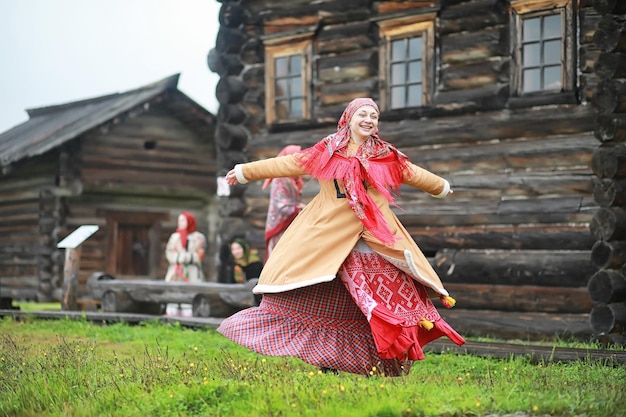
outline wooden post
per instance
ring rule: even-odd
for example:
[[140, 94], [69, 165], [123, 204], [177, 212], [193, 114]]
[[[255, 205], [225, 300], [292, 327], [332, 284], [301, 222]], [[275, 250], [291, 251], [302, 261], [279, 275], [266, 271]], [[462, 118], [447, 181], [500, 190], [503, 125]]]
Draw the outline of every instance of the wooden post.
[[76, 290], [78, 283], [78, 277], [81, 249], [82, 248], [78, 247], [76, 248], [66, 248], [64, 268], [64, 273], [62, 307], [63, 310], [75, 311], [78, 310], [78, 305], [76, 299]]
[[56, 245], [59, 248], [65, 248], [64, 276], [62, 292], [62, 309], [67, 310], [74, 311], [78, 310], [78, 304], [76, 298], [76, 291], [78, 284], [79, 267], [81, 250], [80, 245], [89, 237], [100, 228], [96, 225], [82, 225]]

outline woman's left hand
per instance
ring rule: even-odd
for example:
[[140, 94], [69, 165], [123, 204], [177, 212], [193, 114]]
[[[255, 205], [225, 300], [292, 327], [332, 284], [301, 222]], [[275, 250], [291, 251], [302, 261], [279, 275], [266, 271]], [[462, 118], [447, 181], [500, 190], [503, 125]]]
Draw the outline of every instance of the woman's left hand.
[[227, 173], [225, 177], [226, 181], [229, 185], [235, 185], [239, 183], [236, 177], [236, 175], [234, 169], [232, 169]]

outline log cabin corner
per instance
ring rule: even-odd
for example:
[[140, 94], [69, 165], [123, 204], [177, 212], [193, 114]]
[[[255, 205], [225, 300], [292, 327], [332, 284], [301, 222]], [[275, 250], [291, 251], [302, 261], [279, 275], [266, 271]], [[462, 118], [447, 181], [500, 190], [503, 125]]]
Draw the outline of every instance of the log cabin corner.
[[[355, 96], [373, 97], [381, 107], [380, 136], [395, 144], [416, 163], [451, 180], [456, 194], [443, 201], [403, 188], [397, 214], [435, 266], [458, 304], [454, 309], [441, 312], [449, 322], [468, 334], [527, 339], [551, 337], [599, 338], [624, 342], [626, 286], [622, 269], [626, 255], [626, 217], [622, 209], [626, 200], [621, 178], [626, 177], [624, 145], [626, 138], [626, 58], [626, 6], [619, 0], [453, 0], [323, 1], [223, 0], [219, 16], [220, 29], [208, 59], [209, 68], [221, 77], [215, 92], [220, 105], [217, 116], [216, 141], [220, 174], [237, 163], [274, 156], [286, 144], [309, 146], [334, 130], [342, 109]], [[261, 250], [268, 195], [256, 183], [236, 187], [229, 197], [219, 199], [222, 218], [219, 232], [225, 242], [235, 235], [244, 235]], [[305, 199], [315, 194], [315, 182], [305, 186]], [[593, 313], [598, 307], [603, 310], [594, 323]]]
[[164, 279], [167, 266], [164, 251], [169, 236], [176, 228], [177, 215], [184, 209], [196, 215], [199, 230], [208, 237], [205, 271], [209, 280], [215, 280], [214, 265], [216, 210], [216, 163], [214, 137], [216, 117], [178, 90], [178, 74], [133, 90], [54, 106], [27, 110], [30, 119], [0, 135], [0, 294], [5, 304], [12, 299], [60, 302], [63, 280], [64, 251], [55, 245], [82, 224], [98, 225], [100, 229], [82, 244], [77, 298], [86, 297], [88, 277], [97, 272], [104, 272], [117, 277], [131, 276], [135, 278]]

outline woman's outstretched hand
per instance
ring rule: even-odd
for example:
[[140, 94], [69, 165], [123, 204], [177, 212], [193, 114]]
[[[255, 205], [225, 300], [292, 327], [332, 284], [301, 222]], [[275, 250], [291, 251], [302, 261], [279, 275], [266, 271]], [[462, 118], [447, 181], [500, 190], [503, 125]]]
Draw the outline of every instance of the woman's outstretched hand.
[[229, 185], [235, 185], [239, 183], [236, 177], [234, 169], [232, 169], [227, 173], [225, 177], [226, 181]]

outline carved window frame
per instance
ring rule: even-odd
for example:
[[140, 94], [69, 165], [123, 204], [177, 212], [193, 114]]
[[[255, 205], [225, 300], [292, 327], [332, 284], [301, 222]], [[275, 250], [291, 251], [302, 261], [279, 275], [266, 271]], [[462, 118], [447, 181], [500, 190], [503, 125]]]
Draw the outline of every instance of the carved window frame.
[[[511, 68], [511, 90], [514, 96], [529, 96], [558, 94], [574, 90], [576, 86], [576, 60], [575, 56], [576, 32], [572, 0], [511, 0], [511, 50], [513, 61]], [[523, 92], [522, 61], [523, 29], [523, 21], [527, 19], [559, 14], [561, 18], [561, 90], [549, 90], [545, 89], [529, 92]]]
[[[278, 123], [292, 123], [311, 118], [311, 103], [312, 99], [311, 88], [312, 46], [312, 38], [295, 40], [291, 39], [281, 39], [277, 41], [266, 41], [265, 44], [265, 104], [266, 122], [267, 126]], [[276, 59], [295, 55], [299, 55], [301, 59], [302, 94], [303, 100], [302, 117], [279, 118], [276, 111], [275, 62]]]
[[424, 107], [431, 104], [435, 89], [435, 35], [436, 13], [430, 13], [417, 15], [380, 21], [378, 23], [381, 42], [379, 52], [379, 78], [380, 94], [379, 103], [382, 110], [396, 110], [413, 107], [407, 107], [391, 108], [391, 46], [393, 41], [421, 36], [422, 40], [422, 105], [414, 107]]

